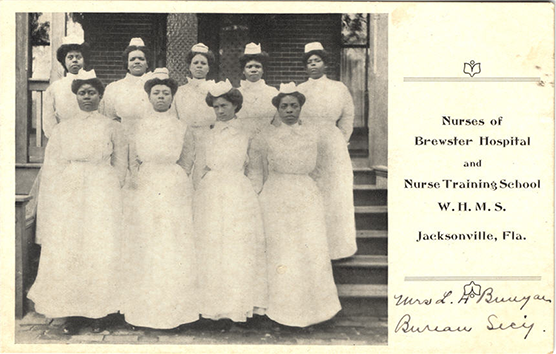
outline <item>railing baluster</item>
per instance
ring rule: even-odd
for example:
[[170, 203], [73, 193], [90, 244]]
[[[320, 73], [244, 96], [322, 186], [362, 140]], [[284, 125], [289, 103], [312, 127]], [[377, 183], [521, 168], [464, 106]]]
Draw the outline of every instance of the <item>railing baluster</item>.
[[36, 146], [38, 147], [42, 147], [42, 114], [43, 92], [41, 91], [37, 91], [37, 96], [38, 96], [35, 102], [36, 106], [35, 108], [36, 128]]

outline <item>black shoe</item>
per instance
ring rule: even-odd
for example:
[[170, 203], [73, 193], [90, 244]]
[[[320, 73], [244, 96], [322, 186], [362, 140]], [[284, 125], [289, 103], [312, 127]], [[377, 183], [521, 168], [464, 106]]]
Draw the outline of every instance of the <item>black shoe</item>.
[[65, 323], [62, 327], [62, 332], [66, 335], [76, 335], [83, 326], [83, 322], [82, 319], [73, 317], [68, 317]]
[[105, 318], [100, 318], [102, 319], [94, 319], [91, 323], [91, 328], [93, 333], [99, 333], [103, 332], [106, 328], [106, 325]]
[[216, 331], [222, 332], [222, 333], [230, 331], [230, 330], [233, 326], [233, 321], [229, 319], [221, 319], [214, 322], [213, 323], [212, 329]]

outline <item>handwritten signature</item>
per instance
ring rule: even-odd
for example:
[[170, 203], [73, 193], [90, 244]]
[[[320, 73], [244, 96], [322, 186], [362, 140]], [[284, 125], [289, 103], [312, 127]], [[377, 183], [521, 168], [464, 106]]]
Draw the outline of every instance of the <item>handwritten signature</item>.
[[[401, 331], [405, 333], [442, 332], [471, 332], [473, 328], [472, 326], [436, 325], [427, 324], [421, 325], [415, 325], [411, 322], [412, 318], [410, 314], [404, 314], [398, 322], [394, 330], [395, 334]], [[509, 330], [528, 329], [523, 339], [527, 339], [535, 324], [531, 322], [529, 324], [525, 321], [520, 324], [513, 322], [507, 324], [503, 323], [496, 314], [492, 314], [487, 317], [488, 324], [486, 326], [487, 330], [500, 330], [502, 331]], [[528, 316], [524, 316], [525, 320]]]
[[[544, 295], [537, 294], [533, 295], [498, 295], [492, 287], [488, 287], [483, 290], [480, 285], [472, 281], [463, 287], [463, 295], [458, 300], [452, 296], [454, 294], [452, 290], [445, 291], [443, 294], [437, 297], [421, 298], [416, 298], [400, 294], [394, 295], [395, 302], [395, 306], [420, 306], [466, 304], [470, 303], [481, 304], [490, 304], [513, 303], [520, 305], [519, 310], [523, 310], [531, 301], [535, 301], [547, 303], [552, 303], [551, 299]], [[432, 324], [428, 322], [417, 324], [410, 314], [406, 313], [401, 317], [396, 326], [394, 332], [412, 333], [435, 332], [471, 332], [473, 327], [461, 324], [455, 325], [451, 324], [445, 325]], [[486, 317], [486, 329], [490, 331], [525, 330], [524, 339], [527, 339], [534, 327], [535, 323], [527, 319], [527, 315], [523, 315], [523, 320], [515, 320], [511, 321], [496, 314], [492, 313]]]

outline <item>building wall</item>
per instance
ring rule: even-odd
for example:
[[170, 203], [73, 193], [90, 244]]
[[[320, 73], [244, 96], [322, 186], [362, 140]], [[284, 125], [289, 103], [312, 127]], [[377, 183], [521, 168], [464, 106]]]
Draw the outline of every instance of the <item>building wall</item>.
[[88, 13], [83, 15], [82, 24], [85, 34], [85, 40], [90, 44], [92, 53], [91, 66], [95, 69], [97, 76], [106, 84], [124, 77], [126, 73], [122, 59], [122, 53], [128, 45], [131, 38], [135, 37], [139, 37], [143, 39], [147, 47], [153, 51], [150, 61], [151, 67], [155, 66], [155, 57], [160, 55], [156, 49], [161, 47], [157, 35], [160, 22], [160, 15], [155, 14], [127, 13]]

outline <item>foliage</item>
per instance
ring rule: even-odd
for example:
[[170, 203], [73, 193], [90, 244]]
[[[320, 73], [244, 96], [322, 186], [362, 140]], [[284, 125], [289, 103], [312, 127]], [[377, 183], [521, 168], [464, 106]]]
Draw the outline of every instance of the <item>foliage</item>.
[[30, 23], [30, 28], [31, 46], [45, 46], [50, 45], [50, 40], [49, 36], [50, 28], [50, 21], [40, 22], [39, 18], [41, 17], [42, 13], [29, 13]]

